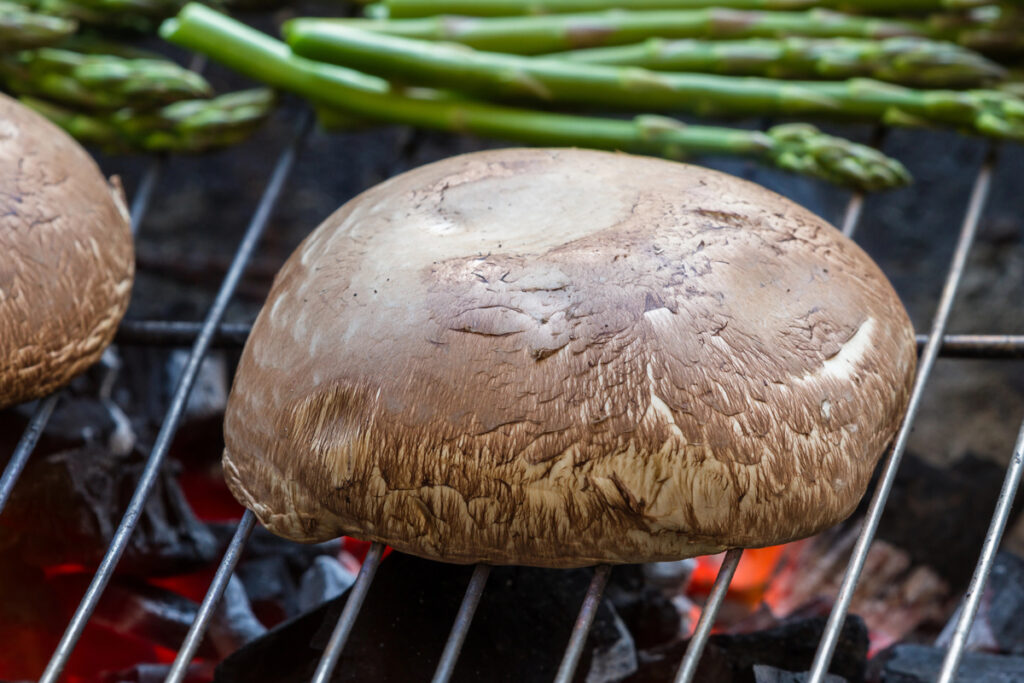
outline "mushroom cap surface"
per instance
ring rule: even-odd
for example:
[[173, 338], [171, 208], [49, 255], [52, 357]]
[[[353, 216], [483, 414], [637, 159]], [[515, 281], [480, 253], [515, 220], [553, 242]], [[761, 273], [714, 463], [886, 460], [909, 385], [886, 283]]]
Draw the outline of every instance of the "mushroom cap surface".
[[97, 360], [112, 339], [129, 300], [134, 270], [134, 258], [129, 218], [120, 185], [108, 183], [89, 154], [60, 128], [7, 96], [0, 94], [0, 408], [44, 396], [61, 386]]
[[361, 194], [324, 221], [282, 267], [243, 352], [225, 416], [224, 470], [231, 490], [273, 533], [309, 543], [344, 534], [388, 543], [400, 551], [440, 560], [559, 567], [672, 560], [737, 547], [777, 544], [816, 533], [851, 514], [906, 408], [917, 355], [910, 320], [886, 277], [859, 247], [811, 212], [757, 185], [707, 169], [645, 157], [572, 149], [509, 149], [458, 156], [404, 173]]

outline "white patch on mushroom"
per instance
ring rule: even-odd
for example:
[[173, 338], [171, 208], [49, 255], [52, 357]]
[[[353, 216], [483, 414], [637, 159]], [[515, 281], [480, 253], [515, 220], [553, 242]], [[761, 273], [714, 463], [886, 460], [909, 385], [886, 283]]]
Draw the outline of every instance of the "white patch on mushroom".
[[654, 387], [654, 383], [653, 368], [649, 362], [646, 367], [648, 377], [650, 381], [650, 401], [648, 409], [643, 419], [653, 416], [660, 417], [663, 422], [669, 427], [675, 436], [683, 439], [683, 435], [677, 424], [670, 408], [655, 392]]
[[832, 379], [843, 381], [849, 381], [863, 358], [867, 355], [871, 347], [875, 322], [874, 318], [868, 318], [858, 329], [852, 337], [844, 343], [837, 353], [823, 362], [817, 370], [799, 379], [801, 383], [813, 380]]

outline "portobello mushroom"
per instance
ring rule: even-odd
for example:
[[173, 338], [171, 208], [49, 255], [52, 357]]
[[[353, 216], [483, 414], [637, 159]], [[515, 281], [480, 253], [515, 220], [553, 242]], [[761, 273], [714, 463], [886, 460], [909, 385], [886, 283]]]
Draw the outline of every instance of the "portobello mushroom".
[[916, 359], [913, 330], [901, 302], [880, 269], [859, 247], [813, 213], [757, 185], [712, 170], [650, 158], [576, 149], [509, 149], [455, 157], [410, 171], [368, 190], [339, 209], [306, 239], [281, 270], [244, 350], [226, 411], [224, 466], [230, 490], [273, 532], [299, 541], [318, 542], [342, 534], [384, 542], [401, 551], [444, 561], [561, 567], [668, 560], [738, 548], [776, 544], [811, 535], [849, 516], [864, 492], [873, 469], [906, 410]]
[[87, 152], [61, 129], [9, 97], [0, 94], [0, 408], [47, 395], [95, 362], [112, 339], [128, 304], [135, 267], [129, 217], [121, 187], [115, 177], [109, 184]]

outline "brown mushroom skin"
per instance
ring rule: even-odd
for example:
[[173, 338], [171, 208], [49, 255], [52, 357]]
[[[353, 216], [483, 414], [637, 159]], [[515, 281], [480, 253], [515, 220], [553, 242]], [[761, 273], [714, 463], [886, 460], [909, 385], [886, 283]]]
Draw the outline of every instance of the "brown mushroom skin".
[[62, 130], [34, 112], [4, 95], [0, 95], [0, 408], [41, 397], [63, 385], [97, 360], [112, 338], [128, 304], [134, 269], [134, 259], [130, 223], [120, 185], [108, 183], [89, 154]]
[[864, 252], [822, 219], [770, 191], [722, 173], [657, 159], [572, 149], [512, 149], [459, 156], [394, 177], [348, 202], [304, 241], [279, 273], [242, 356], [226, 412], [224, 467], [230, 489], [273, 533], [311, 543], [343, 534], [388, 543], [400, 551], [444, 561], [563, 567], [670, 560], [738, 547], [769, 546], [814, 534], [851, 514], [906, 408], [916, 357], [912, 325], [888, 280]]

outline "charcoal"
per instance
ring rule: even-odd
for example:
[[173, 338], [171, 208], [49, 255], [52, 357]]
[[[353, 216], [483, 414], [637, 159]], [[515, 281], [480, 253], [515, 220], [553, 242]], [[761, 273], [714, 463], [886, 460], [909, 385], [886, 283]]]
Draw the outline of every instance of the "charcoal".
[[613, 624], [617, 632], [617, 640], [602, 646], [594, 648], [590, 666], [585, 679], [585, 683], [615, 683], [632, 674], [637, 670], [637, 654], [634, 640], [619, 615], [614, 614]]
[[682, 560], [651, 563], [643, 565], [644, 574], [650, 584], [672, 591], [678, 590], [686, 583], [696, 566], [696, 559], [691, 558]]
[[278, 556], [271, 556], [251, 559], [240, 563], [235, 573], [242, 583], [257, 615], [267, 623], [275, 623], [298, 614], [298, 580], [290, 569], [286, 558]]
[[[111, 414], [103, 402], [95, 398], [78, 396], [65, 392], [47, 423], [36, 448], [37, 452], [46, 453], [74, 448], [103, 441], [103, 437], [113, 432], [117, 426]], [[35, 408], [36, 402], [0, 412], [0, 462], [4, 461], [14, 449]]]
[[[436, 666], [473, 568], [439, 563], [394, 553], [383, 561], [361, 611], [332, 681], [404, 681], [429, 680]], [[520, 567], [494, 567], [479, 605], [452, 680], [526, 683], [552, 680], [558, 667], [592, 574], [590, 570], [548, 570]], [[309, 679], [338, 619], [347, 595], [278, 626], [223, 661], [217, 668], [215, 681], [229, 683], [258, 680], [267, 683]], [[610, 601], [601, 601], [575, 680], [585, 681], [595, 649], [607, 651], [622, 639]]]
[[[976, 557], [982, 544], [1005, 474], [1005, 467], [968, 454], [949, 467], [938, 467], [909, 452], [900, 464], [886, 510], [898, 510], [898, 514], [883, 515], [876, 537], [908, 552], [912, 565], [928, 565], [957, 592], [963, 591], [970, 579], [975, 563], [967, 561], [950, 562], [950, 558]], [[846, 525], [858, 524], [871, 499], [870, 490]], [[1024, 497], [1018, 496], [1013, 508], [1014, 516], [1024, 507]]]
[[[929, 683], [936, 680], [946, 653], [946, 649], [914, 644], [899, 644], [880, 653], [872, 660], [872, 676], [870, 680], [880, 683]], [[956, 677], [957, 683], [1020, 683], [1024, 678], [1024, 657], [1013, 655], [999, 655], [983, 653], [965, 652]]]
[[[100, 562], [128, 505], [144, 466], [145, 454], [137, 451], [130, 456], [118, 457], [105, 448], [93, 445], [60, 452], [30, 460], [0, 520], [0, 546], [19, 553], [28, 562], [41, 566], [76, 564], [92, 567]], [[158, 477], [154, 490], [147, 500], [138, 525], [117, 568], [122, 575], [159, 576], [187, 573], [207, 566], [217, 558], [219, 549], [215, 538], [193, 514], [170, 468], [166, 466]]]
[[[341, 540], [337, 539], [317, 544], [300, 544], [282, 538], [271, 533], [261, 526], [257, 525], [245, 546], [242, 557], [242, 563], [250, 560], [269, 557], [281, 557], [287, 562], [289, 569], [299, 576], [311, 566], [316, 557], [323, 555], [336, 555], [341, 547]], [[238, 525], [234, 523], [213, 522], [208, 525], [209, 530], [218, 539], [219, 546], [227, 546]]]
[[[226, 405], [229, 387], [228, 382], [228, 372], [224, 353], [215, 351], [210, 353], [203, 359], [187, 402], [183, 419], [183, 424], [187, 425], [190, 421], [197, 420], [219, 419], [223, 414]], [[189, 350], [176, 349], [170, 352], [165, 369], [165, 381], [162, 385], [168, 392], [166, 399], [169, 404], [172, 395], [188, 362], [190, 354]]]
[[336, 598], [345, 593], [354, 582], [356, 577], [342, 566], [338, 559], [324, 555], [315, 558], [313, 564], [302, 576], [298, 596], [298, 604], [300, 611], [308, 611], [329, 600]]
[[[804, 672], [790, 672], [767, 665], [759, 664], [753, 667], [755, 683], [805, 683], [808, 679], [810, 673]], [[824, 678], [824, 683], [846, 683], [846, 679], [832, 674], [826, 674]]]
[[[757, 664], [765, 664], [788, 671], [804, 671], [809, 670], [826, 622], [825, 618], [786, 620], [772, 628], [746, 633], [712, 635], [707, 643], [694, 680], [698, 682], [717, 683], [755, 683], [753, 667]], [[859, 617], [852, 615], [845, 619], [829, 671], [853, 683], [858, 683], [864, 679], [868, 646], [867, 628]], [[673, 681], [689, 641], [678, 641], [669, 645], [639, 652], [637, 673], [626, 680], [632, 683], [656, 683]]]
[[[1006, 551], [1000, 551], [994, 559], [991, 571], [980, 601], [978, 612], [970, 630], [966, 646], [968, 650], [1020, 655], [1024, 655], [1024, 620], [1020, 619], [1024, 611], [1024, 559]], [[962, 608], [958, 608], [936, 642], [937, 647], [948, 647]]]
[[[117, 632], [128, 632], [141, 639], [173, 650], [178, 648], [185, 637], [198, 612], [199, 604], [172, 591], [132, 579], [117, 579], [109, 585], [103, 595], [92, 618], [94, 623], [106, 626]], [[215, 651], [205, 642], [197, 654], [202, 657], [214, 656]]]
[[605, 593], [633, 637], [636, 648], [644, 649], [667, 643], [679, 637], [681, 626], [680, 613], [665, 594], [650, 582], [645, 568], [637, 565], [618, 566], [612, 573]]
[[220, 658], [224, 657], [265, 634], [267, 629], [257, 618], [254, 613], [244, 587], [238, 577], [233, 575], [227, 584], [223, 597], [213, 615], [210, 624], [208, 635]]
[[[264, 623], [275, 624], [298, 615], [302, 611], [299, 606], [299, 589], [302, 577], [320, 556], [336, 556], [340, 548], [340, 539], [318, 544], [298, 544], [275, 536], [262, 527], [257, 526], [246, 545], [236, 574], [243, 584], [256, 614]], [[209, 528], [222, 547], [227, 545], [237, 526], [233, 523], [210, 523]]]
[[[101, 675], [96, 679], [98, 683], [163, 683], [170, 672], [171, 664], [140, 663], [128, 669]], [[193, 662], [187, 669], [185, 680], [190, 681], [206, 680], [209, 666]]]

